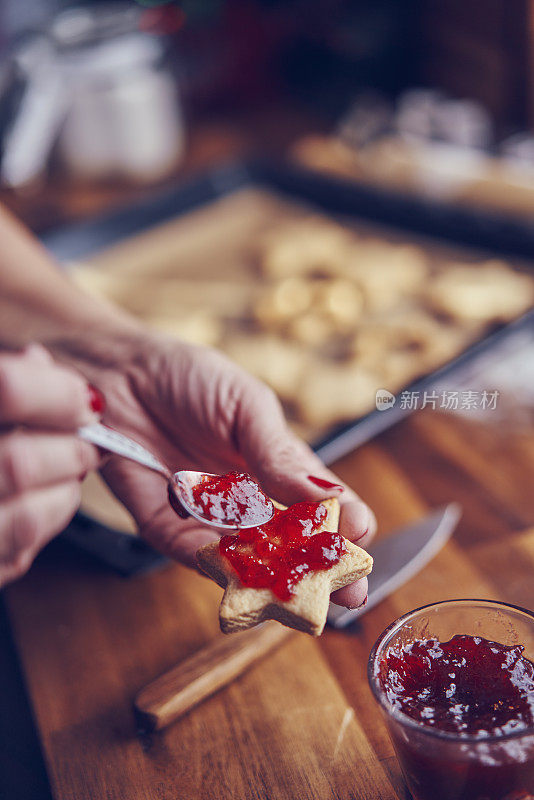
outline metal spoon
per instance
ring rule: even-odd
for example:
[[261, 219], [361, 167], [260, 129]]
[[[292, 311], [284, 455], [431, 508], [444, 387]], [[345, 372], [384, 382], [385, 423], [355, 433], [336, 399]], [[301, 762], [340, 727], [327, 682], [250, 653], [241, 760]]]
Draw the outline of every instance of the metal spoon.
[[272, 503], [263, 515], [259, 514], [255, 519], [249, 518], [247, 524], [224, 523], [203, 516], [193, 504], [192, 488], [199, 483], [206, 477], [213, 477], [213, 473], [198, 472], [189, 470], [183, 470], [173, 473], [147, 449], [135, 441], [113, 429], [99, 423], [78, 428], [78, 434], [81, 438], [90, 443], [127, 458], [162, 474], [168, 480], [169, 496], [174, 510], [180, 513], [172, 502], [172, 495], [176, 497], [187, 513], [204, 524], [222, 530], [233, 530], [254, 527], [264, 524], [272, 517], [274, 510]]

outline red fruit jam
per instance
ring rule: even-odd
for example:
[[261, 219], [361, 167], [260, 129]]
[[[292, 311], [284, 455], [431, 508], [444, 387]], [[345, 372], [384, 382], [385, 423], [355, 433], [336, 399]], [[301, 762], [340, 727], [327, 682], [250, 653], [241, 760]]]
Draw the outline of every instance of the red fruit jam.
[[478, 637], [459, 635], [442, 644], [434, 639], [413, 642], [396, 651], [390, 650], [381, 669], [381, 680], [389, 701], [409, 716], [423, 724], [454, 733], [473, 735], [483, 738], [488, 735], [503, 735], [534, 725], [534, 665], [522, 655], [522, 646], [506, 646]]
[[246, 473], [233, 472], [220, 476], [208, 477], [192, 488], [192, 502], [204, 517], [213, 521], [228, 525], [243, 526], [254, 524], [259, 520], [270, 517], [272, 510], [272, 502], [261, 490], [256, 482]]
[[[530, 735], [534, 725], [534, 664], [522, 655], [523, 646], [507, 646], [478, 637], [458, 635], [443, 643], [435, 639], [421, 640], [391, 648], [379, 666], [379, 681], [390, 704], [421, 725], [421, 732], [402, 733], [394, 724], [390, 732], [409, 787], [416, 800], [505, 800], [534, 794], [534, 736]], [[422, 735], [424, 728], [455, 735], [456, 741], [431, 739]], [[513, 733], [519, 736], [500, 742], [494, 738], [488, 743], [488, 737], [504, 737]]]
[[219, 549], [221, 554], [227, 558], [237, 573], [243, 585], [256, 588], [269, 588], [280, 600], [289, 600], [294, 593], [296, 584], [307, 574], [328, 569], [339, 561], [346, 550], [343, 538], [340, 534], [323, 531], [316, 533], [326, 518], [328, 512], [320, 502], [300, 502], [283, 511], [275, 509], [273, 518], [264, 525], [239, 532], [238, 536], [225, 536], [220, 540]]

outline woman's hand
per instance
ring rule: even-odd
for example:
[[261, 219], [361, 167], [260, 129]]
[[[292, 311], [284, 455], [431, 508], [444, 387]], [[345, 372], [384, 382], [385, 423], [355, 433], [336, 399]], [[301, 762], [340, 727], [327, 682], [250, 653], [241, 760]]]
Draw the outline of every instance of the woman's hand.
[[54, 363], [48, 353], [41, 347], [33, 345], [20, 354], [0, 353], [0, 586], [20, 576], [27, 570], [38, 551], [56, 534], [63, 529], [75, 513], [80, 501], [80, 481], [86, 471], [98, 465], [99, 457], [95, 448], [76, 437], [75, 432], [79, 426], [94, 421], [95, 416], [90, 407], [90, 396], [86, 381], [79, 375]]
[[[0, 344], [19, 348], [34, 340], [46, 343], [54, 354], [102, 389], [109, 404], [105, 421], [149, 447], [172, 468], [189, 468], [219, 472], [240, 468], [253, 474], [269, 494], [286, 505], [304, 499], [317, 500], [340, 494], [336, 487], [319, 487], [309, 476], [336, 483], [337, 479], [287, 427], [277, 400], [267, 388], [216, 352], [156, 336], [123, 311], [78, 289], [32, 236], [5, 209], [0, 208]], [[32, 349], [23, 356], [0, 356], [0, 584], [24, 571], [39, 548], [70, 519], [79, 499], [77, 480], [82, 472], [96, 464], [96, 451], [73, 436], [76, 428], [87, 420], [87, 387], [81, 378], [55, 366], [41, 349]], [[169, 507], [162, 478], [128, 461], [111, 456], [102, 471], [111, 487], [133, 515], [144, 537], [163, 552], [193, 566], [197, 547], [213, 538], [214, 533], [190, 519], [181, 521]], [[364, 544], [375, 530], [373, 513], [348, 487], [339, 497], [342, 507], [340, 530], [348, 538]], [[351, 606], [361, 605], [366, 595], [366, 580], [335, 592], [335, 601]]]
[[[374, 515], [352, 490], [344, 486], [343, 493], [334, 487], [339, 481], [300, 439], [288, 429], [279, 402], [268, 388], [218, 352], [144, 332], [130, 343], [122, 341], [114, 354], [113, 343], [93, 342], [91, 357], [83, 356], [78, 365], [104, 393], [107, 403], [104, 421], [148, 447], [172, 469], [191, 469], [220, 473], [237, 469], [251, 473], [268, 494], [283, 503], [338, 497], [342, 507], [340, 529], [347, 538], [365, 545], [375, 531]], [[214, 539], [215, 533], [191, 518], [182, 521], [170, 508], [164, 481], [161, 476], [122, 458], [109, 455], [101, 472], [116, 495], [132, 513], [142, 536], [156, 548], [171, 557], [190, 565], [196, 565], [195, 553], [200, 546]], [[333, 599], [340, 604], [355, 607], [364, 603], [368, 585], [365, 579], [335, 592]], [[331, 483], [330, 487], [317, 485], [317, 479]]]

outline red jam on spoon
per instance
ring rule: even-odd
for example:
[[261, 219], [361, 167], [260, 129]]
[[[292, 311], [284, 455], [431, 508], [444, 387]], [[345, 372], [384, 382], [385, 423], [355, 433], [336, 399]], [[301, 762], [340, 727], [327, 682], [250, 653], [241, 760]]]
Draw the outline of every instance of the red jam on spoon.
[[325, 570], [337, 563], [346, 550], [341, 534], [322, 531], [315, 533], [327, 517], [327, 509], [319, 502], [300, 502], [283, 511], [275, 509], [272, 519], [261, 526], [240, 531], [237, 536], [224, 536], [219, 543], [220, 554], [227, 558], [237, 573], [243, 586], [258, 588], [268, 588], [281, 600], [289, 600], [294, 593], [296, 584], [306, 575], [314, 571]]
[[272, 508], [272, 502], [253, 479], [246, 473], [231, 472], [224, 475], [215, 475], [206, 478], [192, 488], [192, 502], [204, 518], [227, 525], [244, 526], [249, 526], [262, 519], [269, 518]]

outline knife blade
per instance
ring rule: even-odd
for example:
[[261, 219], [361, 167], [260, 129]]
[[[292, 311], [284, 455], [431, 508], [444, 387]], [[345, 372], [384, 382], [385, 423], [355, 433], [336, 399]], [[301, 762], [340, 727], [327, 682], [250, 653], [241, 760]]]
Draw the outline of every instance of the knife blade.
[[433, 511], [422, 519], [410, 524], [380, 540], [367, 550], [374, 560], [372, 573], [368, 577], [368, 601], [365, 607], [357, 609], [347, 609], [330, 603], [328, 623], [336, 628], [343, 628], [374, 606], [418, 573], [441, 549], [450, 537], [461, 515], [461, 507], [456, 503], [451, 503]]

